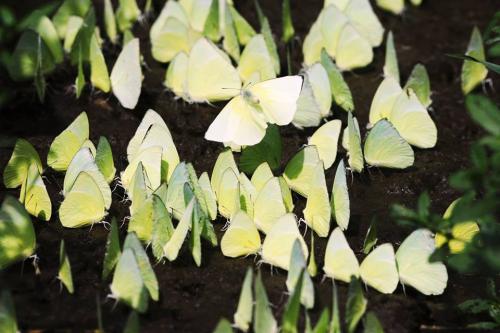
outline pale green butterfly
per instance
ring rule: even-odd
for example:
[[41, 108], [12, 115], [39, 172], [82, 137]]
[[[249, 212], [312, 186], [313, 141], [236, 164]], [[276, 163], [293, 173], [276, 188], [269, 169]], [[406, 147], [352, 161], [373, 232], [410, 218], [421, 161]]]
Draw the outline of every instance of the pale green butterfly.
[[413, 69], [408, 79], [404, 88], [407, 91], [412, 90], [418, 98], [424, 107], [427, 108], [432, 104], [431, 95], [431, 90], [429, 76], [427, 71], [425, 67], [421, 64], [416, 64]]
[[388, 119], [394, 126], [405, 140], [412, 145], [421, 148], [431, 148], [435, 146], [437, 141], [437, 128], [434, 122], [425, 108], [420, 102], [418, 98], [412, 90], [410, 90], [401, 94], [396, 101]]
[[49, 18], [45, 16], [41, 16], [31, 24], [30, 28], [38, 33], [45, 44], [50, 51], [54, 61], [56, 64], [61, 63], [64, 59], [64, 51], [62, 46], [55, 26]]
[[321, 63], [316, 63], [308, 67], [304, 72], [304, 84], [297, 103], [297, 110], [294, 117], [293, 124], [299, 128], [306, 127], [318, 126], [321, 119], [329, 116], [331, 112], [332, 96], [330, 82], [328, 74], [326, 70]]
[[172, 60], [169, 65], [166, 74], [164, 85], [174, 93], [175, 95], [185, 99], [186, 86], [186, 79], [188, 71], [189, 60], [189, 56], [184, 52], [179, 52]]
[[93, 86], [101, 90], [106, 93], [110, 92], [111, 87], [111, 83], [108, 69], [106, 64], [105, 59], [98, 41], [97, 32], [92, 35], [92, 37], [90, 40], [90, 65], [91, 71], [90, 80]]
[[83, 17], [87, 12], [91, 6], [91, 0], [65, 0], [61, 5], [56, 12], [53, 17], [53, 22], [55, 26], [59, 36], [61, 39], [65, 36], [68, 23], [69, 16], [76, 16]]
[[354, 111], [354, 104], [352, 95], [349, 87], [343, 77], [338, 67], [335, 65], [325, 49], [322, 49], [321, 54], [321, 63], [326, 71], [327, 72], [330, 84], [331, 92], [335, 104], [339, 105], [343, 110], [348, 111]]
[[220, 30], [223, 36], [223, 49], [237, 62], [239, 62], [241, 56], [239, 43], [236, 29], [232, 12], [229, 10], [227, 2], [224, 0], [219, 0], [220, 6], [219, 10]]
[[448, 277], [446, 266], [440, 262], [429, 262], [429, 258], [435, 249], [435, 240], [430, 231], [426, 229], [418, 229], [413, 232], [405, 239], [396, 252], [396, 257], [399, 279], [403, 285], [409, 285], [425, 295], [439, 295], [443, 293], [447, 285]]
[[271, 230], [273, 226], [281, 216], [287, 213], [286, 207], [282, 195], [280, 183], [278, 177], [273, 177], [266, 182], [266, 183], [258, 193], [254, 205], [254, 220], [256, 227], [265, 233], [267, 233]]
[[193, 46], [189, 54], [188, 66], [185, 87], [188, 101], [197, 102], [211, 102], [227, 100], [235, 96], [239, 93], [242, 84], [237, 70], [232, 64], [228, 55], [211, 42], [205, 38], [200, 38]]
[[166, 200], [165, 204], [168, 209], [176, 219], [180, 220], [182, 217], [187, 206], [191, 200], [194, 194], [190, 187], [188, 186], [189, 182], [189, 174], [188, 169], [186, 163], [180, 162], [175, 169], [172, 175], [171, 180], [167, 188]]
[[32, 215], [42, 220], [49, 221], [51, 217], [52, 209], [51, 201], [41, 175], [36, 164], [31, 164], [28, 170], [26, 179], [21, 188], [19, 201], [24, 204], [27, 211]]
[[396, 261], [392, 245], [387, 243], [381, 245], [374, 250], [365, 258], [360, 266], [358, 261], [340, 228], [336, 228], [331, 235], [326, 248], [324, 270], [327, 276], [344, 282], [349, 283], [352, 277], [356, 277], [361, 276], [364, 282], [380, 292], [388, 294], [394, 292], [398, 283], [398, 274], [396, 266]]
[[47, 165], [57, 171], [65, 171], [69, 165], [74, 156], [89, 138], [89, 124], [87, 114], [83, 111], [64, 131], [55, 138], [50, 147], [47, 159]]
[[121, 255], [115, 270], [111, 287], [112, 296], [118, 300], [123, 302], [135, 310], [142, 313], [146, 311], [148, 307], [148, 293], [134, 252], [131, 248], [127, 248]]
[[[170, 62], [178, 53], [182, 52], [189, 53], [196, 41], [202, 37], [201, 33], [192, 29], [190, 25], [182, 22], [182, 19], [175, 16], [169, 16], [162, 22], [156, 21], [155, 24], [162, 23], [161, 29], [156, 32], [152, 30], [150, 33], [151, 39], [152, 54], [155, 60], [162, 62]], [[177, 3], [173, 1], [168, 1], [167, 5]]]
[[[340, 54], [341, 69], [347, 69], [341, 66], [363, 66], [366, 61], [370, 62], [373, 56], [370, 44], [358, 34], [354, 34], [348, 18], [338, 7], [331, 5], [323, 8], [318, 17], [311, 27], [309, 32], [304, 41], [303, 48], [304, 60], [307, 65], [311, 65], [320, 60], [322, 49], [325, 48], [328, 54], [338, 62], [338, 57]], [[351, 58], [353, 61], [348, 64], [343, 58], [349, 52], [360, 47], [364, 47], [364, 53]], [[346, 43], [346, 36], [349, 36], [350, 43]], [[342, 45], [340, 43], [341, 35], [343, 39]]]
[[199, 179], [199, 183], [202, 190], [204, 194], [207, 205], [208, 210], [211, 220], [215, 220], [217, 216], [217, 205], [216, 196], [214, 191], [211, 185], [209, 177], [207, 172], [205, 172], [200, 175]]
[[108, 140], [103, 135], [99, 139], [98, 145], [96, 150], [95, 161], [99, 169], [105, 178], [108, 184], [112, 182], [114, 178], [116, 173], [116, 169], [114, 165], [113, 155], [112, 152], [111, 147]]
[[323, 163], [319, 162], [313, 169], [311, 181], [305, 209], [303, 211], [305, 223], [321, 237], [327, 237], [330, 229], [331, 209], [329, 197], [325, 177]]
[[196, 202], [194, 197], [189, 203], [186, 208], [183, 215], [175, 229], [171, 237], [164, 247], [164, 253], [166, 258], [170, 261], [172, 261], [176, 259], [179, 253], [181, 247], [186, 237], [190, 227]]
[[255, 303], [253, 319], [253, 332], [277, 332], [278, 328], [276, 320], [273, 315], [267, 295], [263, 283], [262, 284], [261, 272], [259, 271], [255, 280], [254, 285]]
[[67, 194], [59, 209], [59, 216], [63, 226], [71, 228], [81, 227], [101, 221], [106, 215], [106, 203], [101, 190], [93, 177], [89, 173], [82, 171], [77, 177], [71, 189]]
[[139, 152], [130, 163], [127, 167], [121, 174], [121, 182], [123, 187], [129, 192], [131, 188], [131, 183], [134, 175], [139, 164], [141, 163], [144, 168], [148, 178], [150, 186], [153, 191], [157, 189], [161, 185], [162, 175], [161, 165], [162, 163], [162, 148], [159, 146], [154, 146], [143, 149]]
[[348, 162], [350, 167], [352, 171], [357, 172], [362, 172], [364, 168], [364, 162], [363, 153], [361, 147], [361, 139], [359, 131], [359, 127], [356, 129], [355, 121], [351, 111], [348, 114], [348, 127], [347, 125], [348, 133], [347, 147], [348, 157]]
[[292, 254], [292, 250], [295, 240], [299, 240], [303, 252], [305, 256], [309, 255], [307, 246], [298, 228], [296, 218], [291, 212], [280, 217], [273, 225], [267, 234], [262, 246], [261, 254], [263, 262], [287, 270], [289, 269], [290, 261]]
[[3, 172], [3, 181], [6, 188], [16, 188], [24, 183], [31, 165], [35, 165], [39, 174], [43, 174], [43, 167], [38, 154], [32, 145], [26, 139], [17, 139], [14, 148], [13, 152]]
[[258, 82], [276, 78], [277, 74], [275, 71], [272, 55], [262, 34], [257, 34], [251, 38], [249, 42], [246, 45], [241, 55], [238, 66], [238, 71], [241, 78], [246, 84]]
[[112, 200], [111, 195], [111, 190], [107, 182], [97, 165], [90, 149], [83, 147], [76, 153], [68, 167], [64, 180], [63, 189], [63, 194], [66, 198], [71, 191], [77, 179], [81, 172], [85, 172], [92, 177], [94, 181], [98, 186], [105, 204], [105, 209], [109, 209]]
[[134, 109], [138, 102], [141, 91], [143, 77], [141, 67], [140, 51], [138, 38], [135, 38], [125, 44], [114, 65], [110, 77], [112, 91], [122, 106], [128, 109]]
[[233, 5], [230, 5], [229, 8], [231, 12], [234, 22], [235, 29], [237, 34], [238, 40], [241, 45], [247, 45], [251, 39], [256, 33], [252, 26], [248, 22], [235, 8]]
[[253, 273], [252, 268], [248, 268], [242, 285], [238, 303], [237, 311], [235, 313], [233, 317], [234, 322], [234, 326], [244, 332], [247, 332], [252, 321], [253, 303], [254, 298], [253, 297], [252, 287]]
[[254, 204], [257, 196], [257, 192], [254, 186], [245, 174], [241, 172], [238, 179], [239, 181], [240, 206], [240, 209], [246, 212], [252, 219], [254, 216]]
[[65, 35], [64, 36], [64, 41], [63, 45], [64, 49], [67, 53], [70, 53], [71, 51], [77, 35], [84, 22], [83, 18], [79, 16], [75, 16], [73, 15], [68, 18]]
[[115, 267], [121, 255], [121, 249], [119, 239], [119, 233], [117, 224], [115, 218], [113, 218], [111, 224], [110, 231], [107, 238], [105, 255], [103, 261], [103, 265], [102, 278], [103, 282], [109, 275]]
[[257, 167], [252, 175], [251, 179], [251, 183], [252, 183], [257, 193], [261, 191], [261, 190], [268, 181], [274, 176], [272, 171], [267, 162], [264, 162]]
[[25, 259], [34, 253], [36, 245], [36, 238], [34, 228], [30, 217], [28, 213], [19, 201], [13, 197], [7, 195], [4, 200], [0, 208], [0, 269], [3, 269], [16, 261]]
[[249, 216], [245, 212], [240, 210], [233, 215], [229, 223], [229, 227], [224, 234], [221, 241], [221, 250], [224, 256], [235, 258], [235, 257], [246, 256], [257, 253], [260, 249], [261, 245], [261, 241], [259, 233], [255, 224]]
[[302, 196], [307, 198], [311, 181], [313, 177], [316, 165], [321, 161], [319, 157], [318, 151], [315, 146], [306, 146], [293, 156], [291, 160], [287, 164], [283, 176], [291, 189]]
[[167, 128], [159, 124], [152, 124], [146, 133], [142, 142], [138, 150], [139, 155], [142, 151], [151, 147], [161, 147], [162, 152], [161, 157], [161, 180], [167, 182], [168, 182], [175, 168], [179, 162], [179, 156], [171, 135]]
[[132, 28], [133, 24], [137, 21], [141, 14], [141, 11], [138, 6], [136, 0], [119, 0], [119, 4], [116, 13], [116, 18], [118, 27], [120, 31], [124, 31]]
[[386, 44], [385, 63], [383, 68], [384, 76], [386, 77], [390, 76], [394, 78], [399, 84], [400, 78], [398, 60], [396, 51], [394, 43], [394, 39], [392, 31], [389, 31], [386, 38]]
[[234, 156], [230, 148], [226, 148], [219, 154], [213, 168], [210, 181], [211, 181], [211, 186], [216, 195], [217, 199], [219, 197], [218, 190], [222, 177], [223, 173], [225, 172], [227, 168], [231, 168], [235, 174], [239, 174], [238, 168], [234, 159]]
[[65, 249], [65, 243], [62, 239], [60, 244], [59, 261], [59, 267], [58, 278], [61, 282], [66, 288], [70, 294], [74, 294], [74, 287], [72, 273], [71, 269], [71, 265]]
[[223, 216], [228, 219], [237, 211], [240, 209], [240, 184], [237, 173], [236, 175], [232, 168], [227, 168], [223, 173], [217, 192], [218, 206], [219, 213]]
[[319, 157], [322, 160], [325, 170], [329, 169], [335, 161], [337, 154], [338, 139], [339, 139], [341, 128], [341, 120], [333, 120], [324, 124], [315, 131], [308, 141], [308, 144], [316, 147], [318, 151]]
[[[156, 111], [150, 109], [146, 111], [146, 112], [134, 135], [129, 142], [127, 148], [127, 158], [130, 163], [139, 152], [140, 152], [141, 146], [152, 126], [155, 125], [162, 127], [168, 135], [170, 137], [166, 141], [173, 144], [171, 134], [168, 128], [163, 119]], [[158, 143], [158, 145], [165, 145], [165, 143]], [[163, 139], [167, 139], [166, 135]], [[173, 172], [174, 167], [172, 167]]]
[[377, 0], [376, 2], [377, 6], [384, 10], [392, 12], [394, 14], [399, 15], [403, 12], [405, 5], [405, 4], [404, 0]]
[[345, 166], [343, 160], [341, 160], [338, 165], [336, 171], [332, 189], [331, 206], [332, 217], [335, 219], [338, 225], [342, 230], [346, 230], [348, 228], [350, 217], [350, 204], [347, 183]]
[[140, 272], [146, 288], [149, 294], [153, 300], [157, 301], [159, 298], [159, 291], [158, 282], [155, 274], [150, 263], [148, 256], [141, 244], [135, 233], [131, 232], [132, 233], [128, 233], [123, 245], [123, 251], [125, 252], [129, 249], [133, 250], [134, 255], [137, 261]]
[[287, 289], [291, 295], [297, 286], [301, 272], [304, 271], [303, 275], [300, 301], [308, 310], [314, 307], [315, 298], [314, 293], [314, 286], [310, 276], [307, 271], [306, 266], [307, 266], [306, 259], [302, 251], [300, 241], [295, 240], [292, 250], [292, 254], [290, 260], [289, 270], [287, 276], [286, 283]]
[[[488, 69], [481, 63], [469, 60], [464, 60], [461, 77], [462, 85], [462, 90], [465, 95], [469, 93], [479, 84], [486, 79], [488, 73]], [[466, 53], [467, 56], [470, 56], [480, 61], [485, 61], [485, 54], [483, 42], [481, 34], [478, 28], [476, 26], [472, 32], [471, 36]]]
[[403, 139], [395, 128], [386, 120], [379, 120], [369, 132], [366, 139], [364, 147], [364, 151], [366, 162], [370, 165], [380, 167], [387, 167], [391, 168], [404, 169], [413, 165], [414, 161], [414, 153], [410, 145]]
[[118, 35], [117, 30], [117, 26], [116, 19], [111, 0], [104, 0], [104, 21], [105, 31], [110, 41], [114, 44], [117, 42]]

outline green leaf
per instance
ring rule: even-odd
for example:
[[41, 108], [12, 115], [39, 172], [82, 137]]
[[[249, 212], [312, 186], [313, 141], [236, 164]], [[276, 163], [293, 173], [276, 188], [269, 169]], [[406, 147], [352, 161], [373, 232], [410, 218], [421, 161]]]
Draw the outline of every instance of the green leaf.
[[22, 31], [26, 30], [30, 26], [31, 26], [36, 22], [43, 16], [51, 16], [52, 14], [59, 5], [59, 1], [53, 1], [46, 4], [40, 6], [36, 9], [32, 11], [24, 17], [18, 22], [16, 27], [17, 31]]
[[111, 226], [110, 231], [107, 238], [105, 256], [103, 262], [102, 280], [104, 281], [109, 275], [112, 271], [116, 265], [121, 255], [121, 251], [120, 247], [119, 238], [118, 228], [115, 217], [111, 222]]
[[259, 271], [255, 280], [254, 285], [254, 290], [256, 302], [255, 301], [254, 318], [253, 326], [254, 332], [265, 333], [273, 333], [277, 331], [277, 323], [272, 313], [269, 303], [268, 299], [262, 280], [260, 271]]
[[289, 299], [284, 311], [282, 323], [282, 333], [297, 333], [298, 331], [297, 325], [298, 323], [300, 307], [300, 303], [303, 284], [303, 280], [305, 271], [303, 269], [295, 285], [294, 291], [292, 295]]
[[61, 240], [60, 247], [60, 256], [59, 254], [60, 264], [59, 269], [58, 278], [61, 282], [66, 288], [70, 294], [74, 294], [74, 288], [72, 275], [70, 262], [65, 250], [65, 245], [64, 240]]
[[349, 87], [345, 81], [338, 67], [334, 64], [332, 60], [328, 55], [324, 48], [322, 49], [321, 56], [321, 63], [325, 69], [328, 75], [332, 94], [335, 104], [339, 105], [343, 110], [352, 112], [354, 109], [354, 104], [351, 92]]
[[133, 310], [132, 310], [129, 315], [128, 317], [124, 328], [123, 333], [140, 333], [140, 325], [139, 316], [137, 312]]
[[470, 115], [476, 123], [480, 125], [487, 131], [492, 134], [496, 136], [500, 136], [500, 110], [493, 101], [486, 97], [481, 95], [468, 95], [466, 98], [466, 106], [468, 110]]
[[483, 65], [489, 70], [490, 70], [498, 74], [500, 74], [500, 65], [490, 62], [481, 60], [469, 55], [451, 54], [447, 54], [447, 56], [454, 58], [463, 60], [467, 60], [482, 64]]
[[259, 165], [265, 162], [267, 162], [272, 170], [276, 170], [280, 167], [282, 154], [282, 142], [279, 129], [276, 125], [269, 125], [266, 131], [266, 134], [262, 141], [256, 145], [247, 147], [243, 149], [240, 159], [240, 169], [247, 174], [252, 174]]
[[491, 318], [494, 319], [498, 326], [499, 324], [500, 326], [500, 304], [494, 304], [490, 306], [489, 311], [488, 311]]
[[0, 294], [0, 332], [11, 333], [18, 333], [18, 328], [14, 306], [10, 292], [6, 290], [2, 290]]
[[376, 218], [373, 218], [371, 223], [368, 229], [364, 240], [363, 247], [363, 252], [366, 256], [376, 244], [378, 240], [377, 233], [377, 222]]
[[294, 37], [295, 31], [293, 25], [290, 4], [290, 0], [283, 0], [282, 5], [282, 41], [286, 44]]
[[[334, 280], [332, 280], [332, 316], [330, 324], [329, 333], [341, 333], [340, 318], [337, 289]], [[351, 282], [352, 284], [352, 279]]]
[[327, 308], [322, 311], [322, 312], [318, 321], [315, 326], [313, 330], [313, 333], [327, 333], [328, 331], [329, 326], [330, 322], [329, 310]]
[[493, 298], [491, 299], [496, 299], [497, 297], [496, 285], [494, 279], [490, 278], [486, 280], [486, 290], [488, 297]]
[[431, 200], [429, 194], [425, 190], [419, 197], [417, 207], [418, 217], [419, 215], [420, 220], [427, 220], [430, 215], [430, 210]]
[[230, 323], [227, 319], [223, 318], [218, 322], [218, 323], [216, 327], [213, 332], [214, 333], [232, 333], [233, 331], [233, 330]]
[[384, 332], [383, 328], [380, 322], [374, 313], [370, 311], [366, 315], [364, 319], [363, 324], [364, 328], [363, 333], [384, 333]]
[[366, 310], [367, 305], [367, 301], [363, 294], [362, 288], [359, 279], [352, 277], [349, 285], [348, 298], [346, 305], [346, 313], [345, 322], [347, 326], [349, 333], [355, 332], [357, 326], [360, 320], [363, 316]]
[[483, 312], [488, 311], [489, 308], [491, 304], [491, 301], [477, 298], [478, 299], [469, 299], [458, 305], [458, 307], [462, 312], [472, 314], [478, 314]]

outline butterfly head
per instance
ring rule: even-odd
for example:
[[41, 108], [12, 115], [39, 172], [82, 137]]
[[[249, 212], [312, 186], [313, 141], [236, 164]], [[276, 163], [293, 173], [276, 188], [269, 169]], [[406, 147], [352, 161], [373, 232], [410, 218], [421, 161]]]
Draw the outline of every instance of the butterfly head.
[[249, 103], [249, 104], [258, 105], [259, 105], [260, 102], [258, 98], [249, 90], [244, 88], [244, 89], [241, 90], [241, 95], [245, 101]]

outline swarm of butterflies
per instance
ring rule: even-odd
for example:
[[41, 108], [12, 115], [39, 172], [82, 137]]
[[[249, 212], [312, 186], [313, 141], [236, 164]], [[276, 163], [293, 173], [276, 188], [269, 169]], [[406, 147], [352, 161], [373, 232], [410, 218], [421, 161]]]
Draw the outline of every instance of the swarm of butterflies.
[[[448, 278], [446, 267], [441, 262], [428, 262], [430, 254], [445, 241], [442, 235], [432, 235], [427, 229], [416, 230], [406, 238], [396, 252], [390, 243], [379, 245], [359, 263], [344, 234], [349, 225], [350, 211], [347, 171], [361, 173], [366, 166], [405, 169], [414, 165], [414, 148], [433, 148], [437, 142], [437, 128], [428, 111], [432, 103], [430, 81], [425, 67], [418, 63], [402, 86], [393, 35], [387, 32], [384, 77], [372, 99], [364, 144], [350, 90], [341, 72], [366, 66], [373, 61], [373, 48], [382, 45], [384, 31], [368, 0], [327, 0], [304, 41], [304, 68], [299, 75], [280, 76], [281, 64], [268, 20], [259, 10], [260, 32], [256, 32], [229, 0], [168, 0], [150, 30], [151, 52], [154, 59], [168, 65], [163, 84], [177, 96], [191, 103], [227, 102], [205, 133], [205, 139], [223, 143], [226, 147], [219, 155], [210, 176], [205, 172], [198, 176], [191, 163], [181, 161], [168, 126], [154, 109], [147, 111], [127, 147], [127, 165], [117, 179], [110, 142], [103, 136], [96, 146], [89, 138], [89, 120], [84, 111], [51, 143], [46, 165], [58, 172], [65, 172], [58, 215], [63, 226], [70, 228], [86, 227], [105, 220], [112, 203], [111, 183], [115, 181], [124, 189], [130, 208], [127, 237], [121, 249], [116, 221], [112, 221], [104, 261], [103, 280], [114, 271], [111, 287], [112, 296], [141, 312], [147, 311], [148, 299], [158, 300], [158, 283], [142, 244], [150, 245], [157, 262], [176, 260], [186, 239], [195, 263], [202, 265], [201, 238], [217, 247], [218, 241], [212, 223], [220, 215], [228, 220], [220, 245], [222, 253], [228, 257], [259, 255], [264, 263], [289, 271], [288, 289], [293, 290], [300, 274], [305, 269], [301, 300], [308, 309], [314, 305], [314, 289], [310, 277], [317, 274], [312, 234], [329, 238], [324, 257], [324, 273], [330, 278], [346, 282], [358, 276], [368, 285], [382, 293], [393, 293], [400, 282], [427, 295], [443, 294]], [[105, 33], [112, 43], [118, 43], [121, 32], [123, 48], [109, 74], [102, 50], [103, 43], [90, 0], [65, 0], [51, 20], [45, 16], [38, 17], [21, 37], [9, 69], [19, 81], [51, 71], [68, 54], [79, 70], [75, 83], [78, 95], [86, 82], [84, 64], [90, 66], [90, 85], [105, 92], [112, 92], [124, 108], [135, 109], [140, 96], [143, 77], [139, 38], [134, 38], [131, 28], [143, 16], [135, 0], [121, 0], [115, 13], [110, 0], [104, 0]], [[19, 201], [7, 196], [0, 209], [0, 268], [34, 254], [36, 242], [30, 215], [49, 222], [53, 208], [44, 181], [44, 168], [38, 153], [27, 140], [18, 139], [3, 175], [6, 188], [21, 187]], [[319, 127], [285, 167], [283, 174], [276, 176], [267, 162], [261, 163], [251, 175], [239, 171], [233, 153], [261, 143], [270, 124], [276, 126]], [[462, 73], [463, 91], [470, 91], [484, 79], [487, 73], [478, 63], [466, 62]], [[460, 251], [479, 229], [475, 222], [467, 222], [454, 229], [452, 251]], [[61, 267], [58, 278], [73, 292], [70, 264], [61, 242]], [[335, 164], [341, 134], [341, 144], [348, 154], [337, 163], [332, 189], [328, 190], [324, 172]], [[480, 33], [475, 29], [467, 52], [479, 58], [484, 55]], [[377, 0], [378, 6], [399, 14], [404, 9], [404, 1]], [[295, 216], [292, 191], [307, 200], [302, 219]], [[333, 103], [347, 112], [347, 125], [337, 119], [331, 120]], [[311, 229], [311, 249], [307, 247], [299, 228], [301, 221]], [[339, 226], [332, 231], [331, 219]]]

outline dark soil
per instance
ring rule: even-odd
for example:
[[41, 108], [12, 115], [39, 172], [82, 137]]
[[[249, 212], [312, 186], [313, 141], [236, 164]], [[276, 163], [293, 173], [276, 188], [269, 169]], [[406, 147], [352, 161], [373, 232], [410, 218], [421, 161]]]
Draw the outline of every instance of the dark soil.
[[[428, 0], [419, 8], [409, 7], [401, 18], [376, 10], [385, 28], [394, 32], [402, 76], [405, 81], [415, 63], [421, 62], [427, 67], [431, 79], [434, 99], [432, 115], [439, 129], [439, 141], [434, 149], [416, 151], [416, 164], [403, 172], [370, 168], [361, 175], [355, 174], [350, 182], [351, 222], [347, 235], [351, 247], [359, 251], [371, 220], [375, 215], [380, 219], [379, 241], [398, 245], [411, 231], [401, 228], [388, 218], [388, 206], [398, 202], [413, 206], [422, 190], [429, 190], [436, 211], [441, 212], [459, 195], [447, 184], [448, 175], [467, 166], [469, 145], [482, 133], [467, 116], [460, 87], [460, 62], [446, 57], [445, 53], [459, 53], [465, 51], [472, 28], [476, 25], [483, 29], [499, 5], [498, 0]], [[222, 145], [204, 141], [203, 134], [221, 108], [204, 105], [190, 105], [177, 100], [161, 86], [166, 68], [153, 61], [149, 53], [147, 23], [135, 26], [135, 33], [139, 36], [147, 67], [139, 105], [132, 111], [123, 109], [114, 97], [88, 88], [77, 101], [72, 87], [77, 71], [66, 64], [49, 78], [46, 103], [38, 103], [33, 84], [15, 85], [0, 77], [1, 89], [11, 89], [16, 95], [0, 112], [0, 134], [11, 138], [22, 137], [30, 141], [45, 161], [51, 141], [84, 109], [89, 115], [92, 140], [96, 143], [101, 134], [108, 138], [112, 146], [117, 170], [123, 170], [126, 165], [126, 147], [147, 108], [152, 108], [161, 114], [172, 132], [181, 159], [192, 162], [198, 173], [211, 170]], [[97, 329], [96, 298], [102, 303], [103, 320], [106, 331], [121, 332], [129, 311], [128, 307], [106, 298], [110, 286], [100, 280], [107, 231], [102, 225], [76, 230], [63, 228], [57, 218], [63, 175], [47, 169], [46, 181], [53, 204], [54, 217], [49, 223], [35, 221], [40, 274], [36, 275], [30, 260], [16, 264], [0, 273], [0, 285], [12, 291], [20, 327], [24, 330], [79, 331]], [[177, 261], [155, 266], [161, 293], [160, 302], [151, 302], [149, 312], [140, 318], [143, 332], [211, 332], [221, 317], [231, 319], [236, 308], [241, 284], [247, 267], [255, 266], [256, 258], [232, 259], [223, 257], [219, 249], [204, 244], [202, 266], [197, 269], [188, 251], [183, 251]], [[380, 319], [386, 331], [399, 333], [437, 330], [441, 327], [452, 333], [472, 320], [458, 313], [456, 305], [469, 298], [480, 296], [485, 282], [481, 276], [460, 276], [451, 271], [448, 286], [443, 296], [426, 297], [409, 288], [404, 292], [400, 285], [393, 295], [383, 295], [371, 289], [367, 290], [368, 306]], [[367, 122], [370, 103], [381, 78], [384, 55], [384, 48], [377, 48], [373, 65], [365, 69], [345, 74], [356, 104], [356, 114], [362, 125]], [[293, 55], [293, 69], [298, 72], [301, 62], [301, 43], [323, 4], [321, 0], [291, 1], [297, 37]], [[276, 313], [280, 318], [286, 300], [285, 289], [286, 272], [279, 270], [272, 272], [265, 264], [262, 268], [264, 281]], [[73, 296], [62, 290], [57, 279], [59, 241], [64, 238], [72, 267], [76, 291]], [[290, 126], [281, 129], [284, 146], [283, 165], [307, 140], [313, 130], [301, 131]], [[311, 314], [314, 322], [323, 308], [331, 305], [331, 282], [315, 277], [317, 303]], [[281, 1], [260, 1], [276, 35], [280, 35]], [[124, 194], [116, 189], [110, 214], [120, 221], [128, 215], [128, 207], [120, 202]], [[38, 6], [40, 1], [9, 1], [4, 2], [12, 6], [20, 16]], [[256, 26], [257, 19], [252, 1], [237, 1], [238, 9]], [[326, 240], [316, 240], [318, 267], [322, 267]], [[0, 170], [4, 168], [11, 154], [11, 148], [0, 148]], [[113, 63], [119, 50], [107, 45], [105, 51], [109, 66]], [[340, 301], [344, 307], [348, 286], [339, 283]], [[6, 190], [2, 184], [0, 188], [0, 201], [8, 194], [18, 196], [19, 190]], [[296, 196], [296, 214], [301, 215], [305, 202]], [[220, 240], [224, 221], [220, 218], [214, 225]], [[327, 171], [328, 187], [332, 184], [335, 167]], [[335, 109], [333, 117], [345, 120], [345, 112]], [[126, 235], [127, 223], [120, 228], [121, 239]], [[98, 9], [103, 7], [101, 1], [95, 1]]]

